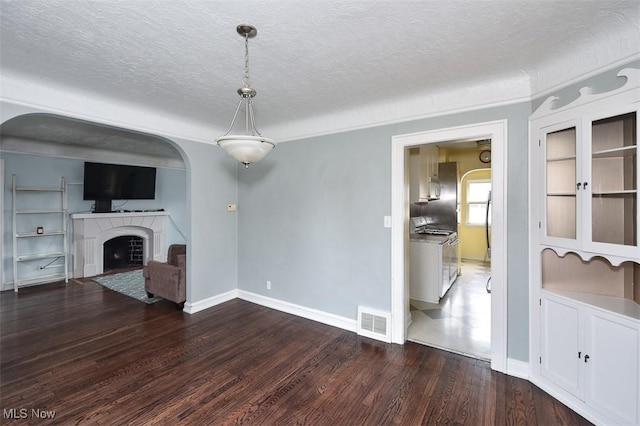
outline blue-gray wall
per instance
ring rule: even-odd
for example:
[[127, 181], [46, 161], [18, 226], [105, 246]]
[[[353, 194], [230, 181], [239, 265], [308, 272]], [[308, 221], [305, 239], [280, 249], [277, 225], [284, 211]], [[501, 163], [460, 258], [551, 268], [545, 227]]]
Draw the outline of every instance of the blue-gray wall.
[[238, 228], [239, 224], [237, 212], [228, 212], [226, 208], [227, 204], [238, 204], [237, 176], [239, 167], [238, 163], [213, 144], [200, 143], [174, 138], [172, 140], [184, 150], [185, 157], [189, 164], [187, 176], [188, 195], [186, 204], [189, 218], [189, 242], [191, 249], [188, 249], [187, 302], [195, 303], [199, 302], [208, 303], [207, 299], [235, 290], [237, 285], [238, 264], [237, 260], [238, 246]]
[[[391, 137], [396, 135], [503, 119], [508, 119], [508, 231], [508, 357], [524, 361], [528, 360], [528, 241], [527, 237], [528, 205], [528, 164], [527, 160], [529, 103], [512, 105], [282, 143], [264, 160], [239, 173], [239, 288], [248, 291], [348, 318], [355, 319], [358, 305], [389, 312], [391, 308], [391, 252], [390, 230], [383, 227], [383, 216], [391, 213]], [[266, 280], [272, 281], [272, 290], [266, 290]]]
[[[238, 285], [241, 289], [348, 318], [355, 318], [358, 305], [391, 311], [390, 231], [382, 226], [383, 217], [391, 212], [391, 136], [502, 119], [508, 119], [507, 222], [507, 320], [508, 358], [527, 362], [529, 349], [528, 192], [528, 117], [551, 93], [528, 102], [512, 105], [282, 143], [265, 160], [239, 172], [239, 226]], [[620, 69], [628, 67], [640, 68], [639, 60], [559, 89], [554, 94], [560, 98], [559, 104], [565, 104], [576, 98], [581, 87], [590, 86], [597, 92], [611, 90], [624, 82], [614, 77]], [[272, 290], [266, 290], [266, 280], [272, 281]]]
[[[4, 168], [4, 245], [3, 249], [5, 274], [4, 282], [13, 282], [12, 250], [13, 244], [12, 233], [12, 175], [16, 174], [18, 186], [47, 187], [59, 187], [60, 178], [64, 176], [67, 186], [67, 208], [69, 213], [89, 212], [93, 201], [83, 201], [83, 173], [84, 161], [80, 160], [25, 154], [19, 154], [3, 152], [0, 158], [5, 159]], [[114, 208], [133, 210], [138, 209], [154, 209], [163, 208], [168, 212], [171, 219], [167, 224], [166, 244], [185, 243], [184, 239], [180, 233], [185, 234], [187, 226], [186, 193], [186, 171], [162, 168], [157, 168], [156, 187], [156, 199], [149, 200], [114, 201]], [[43, 240], [38, 239], [37, 243], [47, 243]], [[34, 251], [45, 251], [40, 248]]]

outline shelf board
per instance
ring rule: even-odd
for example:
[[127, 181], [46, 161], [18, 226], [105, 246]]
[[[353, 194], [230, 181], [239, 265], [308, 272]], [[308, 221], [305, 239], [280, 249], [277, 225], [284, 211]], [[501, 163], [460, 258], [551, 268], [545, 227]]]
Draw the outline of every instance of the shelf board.
[[66, 257], [65, 252], [49, 252], [47, 253], [39, 253], [20, 255], [16, 258], [18, 262], [24, 261], [28, 261], [42, 259], [61, 257]]
[[631, 145], [610, 149], [593, 152], [592, 155], [593, 158], [614, 158], [619, 157], [619, 158], [632, 156], [636, 154], [637, 150], [637, 145]]
[[16, 187], [15, 189], [16, 191], [33, 192], [63, 192], [63, 188], [57, 188], [37, 187]]
[[542, 291], [593, 306], [616, 314], [622, 316], [637, 320], [640, 320], [640, 305], [632, 300], [619, 297], [599, 295], [595, 294], [566, 290], [542, 288]]
[[547, 163], [553, 162], [557, 162], [571, 160], [576, 160], [576, 155], [574, 154], [575, 155], [564, 156], [560, 157], [548, 158], [546, 160]]
[[64, 235], [65, 232], [61, 230], [56, 230], [52, 231], [45, 231], [44, 233], [40, 234], [36, 232], [21, 232], [16, 234], [17, 239], [18, 238], [37, 237], [49, 236], [58, 235]]
[[617, 196], [622, 196], [633, 195], [637, 194], [637, 190], [622, 190], [618, 191], [604, 191], [592, 192], [592, 196], [596, 197]]
[[567, 192], [556, 192], [554, 193], [547, 193], [546, 196], [568, 197], [576, 197], [576, 193], [574, 191], [573, 193]]
[[63, 210], [53, 209], [35, 209], [31, 210], [16, 210], [15, 213], [18, 214], [62, 214], [67, 213]]
[[64, 273], [57, 273], [53, 274], [42, 275], [35, 277], [19, 279], [17, 281], [18, 287], [31, 285], [40, 283], [44, 283], [63, 280], [67, 279]]

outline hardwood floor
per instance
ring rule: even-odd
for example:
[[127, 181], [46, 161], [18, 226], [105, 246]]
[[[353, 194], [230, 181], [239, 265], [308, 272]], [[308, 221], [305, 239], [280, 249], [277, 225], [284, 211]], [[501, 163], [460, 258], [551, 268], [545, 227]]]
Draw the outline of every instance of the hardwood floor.
[[[506, 424], [579, 425], [590, 423], [528, 382], [491, 371], [488, 363], [408, 342], [405, 346], [385, 344], [334, 328], [236, 299], [192, 316], [176, 310], [172, 303], [162, 301], [149, 306], [90, 282], [41, 286], [0, 293], [0, 403], [4, 415], [0, 423], [65, 424], [222, 424], [404, 425], [435, 424], [500, 425]], [[43, 421], [35, 415], [56, 415]]]

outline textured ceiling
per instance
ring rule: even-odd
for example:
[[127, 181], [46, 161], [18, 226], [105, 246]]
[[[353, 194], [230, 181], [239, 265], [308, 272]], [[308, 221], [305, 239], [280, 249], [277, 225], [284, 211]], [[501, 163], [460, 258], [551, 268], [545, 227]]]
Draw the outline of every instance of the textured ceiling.
[[340, 114], [353, 117], [353, 123], [340, 123], [344, 128], [366, 126], [368, 118], [362, 105], [382, 105], [379, 114], [397, 119], [400, 104], [434, 94], [497, 81], [524, 81], [529, 89], [540, 92], [559, 82], [552, 71], [545, 73], [558, 63], [565, 79], [579, 77], [587, 71], [640, 53], [640, 3], [636, 0], [613, 1], [607, 0], [422, 0], [366, 1], [344, 0], [297, 1], [111, 0], [0, 0], [0, 63], [2, 73], [111, 99], [199, 123], [215, 132], [227, 128], [237, 101], [236, 89], [242, 85], [244, 41], [235, 31], [236, 24], [247, 22], [258, 27], [258, 36], [250, 41], [251, 77], [258, 94], [254, 102], [259, 129], [266, 135], [281, 138], [298, 136], [302, 131], [288, 131], [293, 123], [305, 123], [318, 117]]

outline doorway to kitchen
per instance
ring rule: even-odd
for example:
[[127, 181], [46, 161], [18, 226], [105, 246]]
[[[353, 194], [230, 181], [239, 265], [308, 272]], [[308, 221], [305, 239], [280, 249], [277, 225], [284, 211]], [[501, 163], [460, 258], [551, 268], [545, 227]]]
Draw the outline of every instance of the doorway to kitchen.
[[[490, 233], [491, 217], [491, 141], [487, 139], [476, 141], [454, 141], [409, 148], [410, 225], [417, 223], [427, 224], [419, 227], [410, 226], [409, 261], [409, 302], [411, 319], [407, 332], [407, 340], [485, 360], [491, 359], [491, 265]], [[419, 167], [420, 152], [424, 149], [434, 150], [438, 158], [438, 172], [437, 177], [440, 187], [440, 197], [426, 202], [416, 196], [422, 177]], [[446, 239], [433, 238], [434, 234], [449, 235]]]
[[491, 300], [490, 313], [490, 356], [492, 369], [505, 372], [507, 368], [506, 347], [506, 267], [507, 263], [506, 242], [506, 204], [507, 124], [506, 120], [474, 124], [396, 136], [392, 138], [392, 296], [392, 341], [403, 344], [408, 336], [408, 328], [411, 323], [410, 282], [409, 262], [410, 244], [409, 149], [424, 145], [443, 145], [454, 142], [474, 142], [487, 139], [491, 141], [491, 180], [492, 202], [491, 215], [492, 231], [490, 236], [491, 248], [491, 293], [486, 293]]

